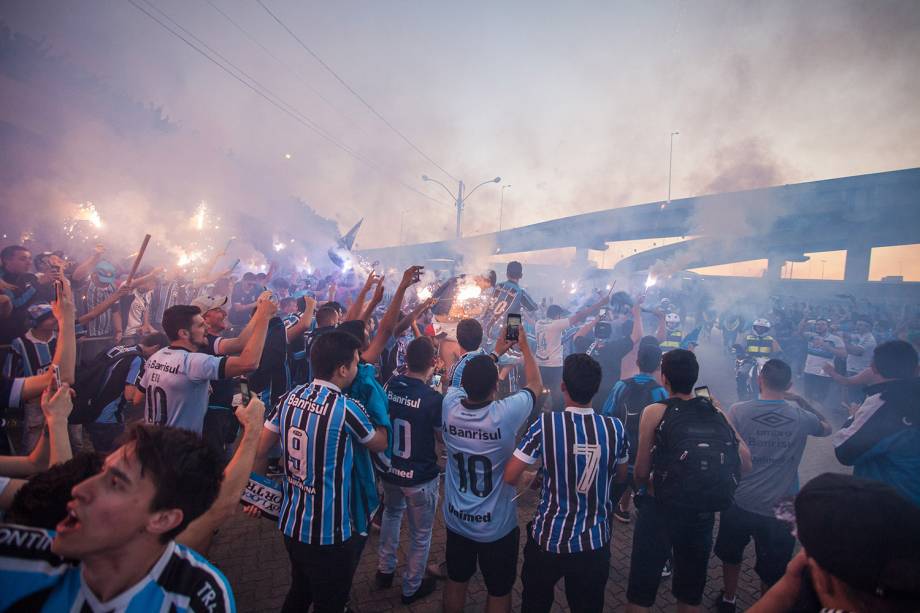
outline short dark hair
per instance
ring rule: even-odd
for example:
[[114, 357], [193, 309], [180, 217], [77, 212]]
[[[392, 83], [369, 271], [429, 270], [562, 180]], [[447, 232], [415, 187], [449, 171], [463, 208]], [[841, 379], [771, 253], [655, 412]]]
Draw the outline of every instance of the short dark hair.
[[31, 253], [29, 249], [23, 246], [19, 245], [10, 245], [0, 250], [0, 261], [6, 261], [10, 259], [18, 252], [23, 251]]
[[909, 379], [915, 376], [918, 365], [918, 352], [909, 342], [901, 340], [890, 340], [876, 346], [872, 359], [872, 363], [879, 374], [888, 379]]
[[662, 358], [661, 371], [673, 393], [690, 394], [698, 378], [699, 372], [699, 365], [694, 353], [684, 349], [674, 349], [665, 353]]
[[656, 344], [650, 344], [640, 345], [637, 351], [637, 365], [641, 373], [650, 373], [654, 372], [661, 366], [662, 354], [660, 347]]
[[5, 518], [7, 522], [53, 530], [59, 522], [67, 516], [67, 504], [72, 499], [71, 492], [75, 485], [99, 473], [104, 462], [105, 455], [97, 452], [78, 453], [65, 462], [52, 466], [47, 470], [34, 475], [15, 495]]
[[354, 360], [355, 354], [361, 347], [361, 341], [354, 335], [343, 331], [333, 330], [317, 337], [312, 344], [310, 354], [310, 362], [316, 378], [327, 380], [331, 379], [338, 367], [349, 365]]
[[498, 380], [498, 370], [491, 356], [485, 355], [478, 355], [469, 360], [464, 367], [461, 378], [461, 385], [466, 392], [469, 400], [475, 402], [485, 401], [496, 388]]
[[191, 328], [192, 322], [195, 316], [201, 314], [200, 308], [192, 305], [175, 305], [166, 309], [163, 315], [162, 322], [162, 326], [169, 340], [174, 341], [179, 339], [179, 331], [184, 329], [187, 330]]
[[523, 274], [523, 269], [522, 264], [518, 261], [512, 261], [507, 264], [506, 271], [506, 276], [510, 279], [518, 279], [522, 278]]
[[156, 490], [151, 505], [151, 511], [179, 508], [184, 516], [179, 525], [161, 536], [163, 543], [180, 534], [190, 523], [208, 510], [217, 498], [223, 477], [222, 463], [217, 453], [194, 432], [178, 428], [145, 424], [138, 424], [129, 433], [126, 444], [133, 443], [136, 455], [141, 465], [141, 475], [148, 472]]
[[154, 332], [141, 338], [139, 344], [148, 347], [165, 347], [169, 345], [169, 339], [166, 334], [159, 332]]
[[316, 320], [317, 326], [322, 327], [330, 325], [338, 315], [338, 310], [327, 304], [318, 309], [316, 313]]
[[485, 277], [489, 282], [491, 287], [495, 287], [497, 280], [497, 276], [495, 270], [488, 270]]
[[336, 301], [330, 301], [325, 304], [324, 307], [330, 307], [336, 310], [339, 314], [344, 314], [346, 311], [345, 307], [340, 303]]
[[420, 336], [409, 343], [406, 349], [406, 361], [410, 371], [418, 373], [422, 373], [428, 370], [432, 365], [435, 354], [435, 348], [433, 343], [427, 336]]
[[791, 368], [785, 361], [773, 358], [767, 361], [762, 368], [761, 372], [761, 376], [765, 385], [770, 389], [777, 392], [783, 392], [790, 388], [792, 380], [792, 373]]
[[584, 353], [576, 353], [566, 357], [564, 361], [562, 378], [569, 396], [572, 400], [580, 404], [586, 404], [590, 402], [597, 392], [602, 378], [602, 369], [599, 363], [593, 358]]
[[471, 351], [478, 349], [481, 344], [483, 336], [483, 331], [481, 323], [475, 319], [468, 318], [460, 321], [457, 326], [457, 341], [464, 350]]

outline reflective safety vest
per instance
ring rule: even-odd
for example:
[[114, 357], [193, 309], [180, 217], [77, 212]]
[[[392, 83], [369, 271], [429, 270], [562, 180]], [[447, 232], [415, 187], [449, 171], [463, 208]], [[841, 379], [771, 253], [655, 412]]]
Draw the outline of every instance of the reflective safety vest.
[[773, 351], [773, 345], [774, 341], [773, 337], [768, 335], [761, 337], [754, 334], [748, 334], [746, 337], [746, 343], [745, 350], [748, 354], [756, 356], [769, 356]]
[[682, 330], [675, 330], [673, 331], [667, 330], [665, 339], [660, 344], [661, 349], [665, 351], [680, 348], [682, 342], [684, 337], [684, 334]]

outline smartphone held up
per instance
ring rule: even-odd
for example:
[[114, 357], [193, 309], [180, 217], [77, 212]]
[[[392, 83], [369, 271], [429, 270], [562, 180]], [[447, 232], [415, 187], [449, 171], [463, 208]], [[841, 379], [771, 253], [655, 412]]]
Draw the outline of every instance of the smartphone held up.
[[515, 342], [519, 340], [520, 329], [522, 324], [522, 319], [521, 314], [509, 313], [507, 316], [506, 333], [505, 340]]

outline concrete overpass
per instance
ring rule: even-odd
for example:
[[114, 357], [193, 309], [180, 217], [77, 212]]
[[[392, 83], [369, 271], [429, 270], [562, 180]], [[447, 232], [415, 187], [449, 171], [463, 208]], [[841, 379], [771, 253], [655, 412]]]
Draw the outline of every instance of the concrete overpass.
[[526, 252], [575, 246], [577, 257], [587, 260], [587, 249], [606, 250], [608, 242], [686, 236], [691, 239], [644, 252], [621, 261], [616, 268], [624, 271], [645, 269], [658, 260], [677, 258], [683, 269], [765, 258], [769, 260], [769, 275], [778, 276], [784, 261], [801, 261], [805, 252], [847, 250], [846, 281], [864, 281], [868, 278], [871, 249], [875, 247], [920, 243], [920, 168], [909, 169], [681, 199], [623, 207], [567, 217], [498, 232], [461, 239], [361, 251], [365, 258], [400, 264], [440, 258], [462, 259], [464, 254], [490, 254]]

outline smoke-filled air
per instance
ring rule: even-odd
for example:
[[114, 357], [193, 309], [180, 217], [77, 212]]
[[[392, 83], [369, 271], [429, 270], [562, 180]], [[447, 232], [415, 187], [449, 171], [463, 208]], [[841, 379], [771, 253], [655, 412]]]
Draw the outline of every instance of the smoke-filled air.
[[129, 610], [354, 611], [539, 611], [897, 611], [920, 610], [920, 544], [908, 527], [920, 526], [920, 386], [920, 4], [917, 0], [551, 1], [5, 0], [0, 5], [0, 474], [0, 552], [0, 610]]

